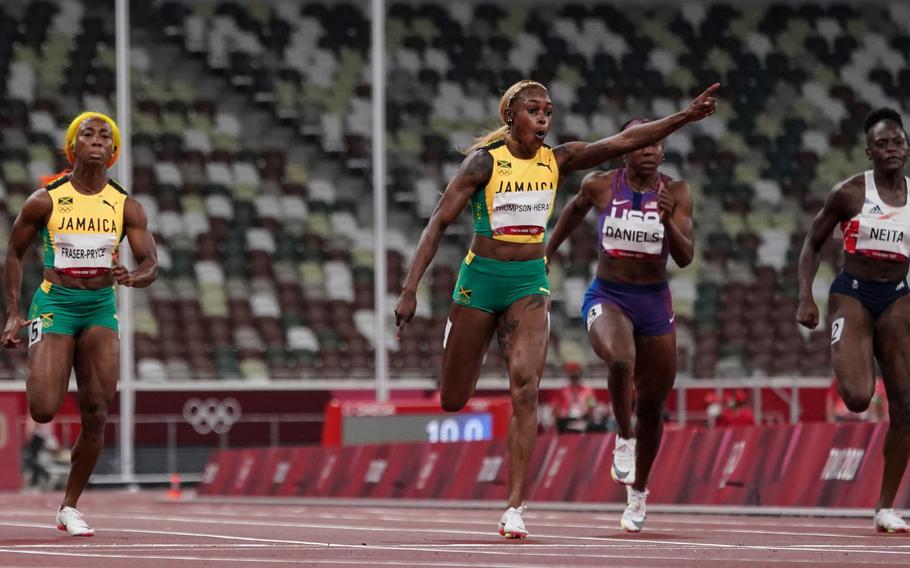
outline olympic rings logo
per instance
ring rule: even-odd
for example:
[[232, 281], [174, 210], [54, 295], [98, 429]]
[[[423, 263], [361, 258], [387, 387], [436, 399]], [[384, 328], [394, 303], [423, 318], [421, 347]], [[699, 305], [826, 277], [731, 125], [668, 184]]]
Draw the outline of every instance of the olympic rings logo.
[[204, 400], [197, 398], [191, 398], [186, 401], [183, 407], [183, 415], [186, 421], [191, 425], [198, 434], [205, 435], [212, 433], [223, 434], [228, 432], [231, 428], [241, 418], [241, 405], [235, 398], [228, 398], [221, 400], [214, 398], [208, 398]]

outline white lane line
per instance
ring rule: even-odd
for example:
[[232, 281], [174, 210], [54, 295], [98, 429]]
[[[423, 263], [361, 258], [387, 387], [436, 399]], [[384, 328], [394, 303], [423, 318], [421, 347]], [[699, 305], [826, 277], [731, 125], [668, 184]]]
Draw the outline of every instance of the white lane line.
[[[849, 549], [862, 551], [870, 547], [870, 545], [860, 545], [838, 544], [837, 547], [843, 549]], [[897, 545], [890, 542], [884, 543], [884, 542], [879, 545], [881, 546], [885, 546], [890, 549], [899, 548], [910, 549], [910, 544], [905, 544]], [[826, 549], [830, 545], [822, 544], [798, 544], [797, 546]], [[893, 535], [895, 536], [886, 536], [882, 538], [907, 538], [903, 536]]]
[[[252, 523], [248, 521], [228, 519], [201, 519], [181, 517], [148, 515], [139, 517], [120, 516], [107, 514], [101, 516], [106, 516], [114, 518], [144, 518], [157, 521], [161, 520], [175, 522], [211, 523], [217, 525], [268, 526], [336, 530], [347, 530], [375, 532], [401, 532], [402, 529], [391, 529], [387, 527], [316, 524], [304, 523], [278, 523], [258, 522]], [[690, 542], [671, 540], [648, 540], [640, 541], [655, 544], [702, 548], [753, 548], [759, 550], [767, 550], [771, 548], [783, 549], [787, 546], [775, 545], [745, 545], [702, 542]], [[576, 540], [587, 542], [614, 542], [629, 545], [629, 538], [542, 534], [535, 531], [532, 536], [539, 538]], [[404, 532], [435, 534], [439, 533], [465, 535], [490, 536], [491, 531], [446, 530], [422, 528], [405, 528]], [[793, 537], [793, 532], [785, 534]], [[873, 548], [870, 552], [879, 553]], [[840, 537], [840, 535], [828, 535], [834, 537]]]
[[[206, 533], [110, 528], [112, 529], [99, 529], [108, 532], [124, 532], [144, 534], [162, 534], [172, 536], [189, 536], [230, 540], [265, 542], [284, 544], [300, 544], [330, 548], [389, 550], [420, 552], [446, 552], [464, 554], [515, 555], [520, 550], [512, 547], [507, 551], [479, 550], [475, 547], [468, 551], [449, 548], [436, 545], [359, 545], [302, 541], [221, 535]], [[815, 547], [760, 545], [751, 545], [687, 542], [660, 540], [641, 541], [649, 547], [658, 544], [675, 546], [679, 552], [691, 552], [708, 549], [719, 550], [735, 550], [826, 553], [835, 552], [857, 552], [857, 549], [831, 548], [820, 549]], [[590, 542], [610, 542], [630, 546], [635, 544], [627, 539], [600, 537], [582, 537], [555, 535], [535, 535], [535, 538], [569, 539]], [[564, 557], [564, 554], [533, 553], [529, 546], [521, 549], [520, 556]], [[910, 552], [894, 550], [881, 550], [868, 549], [863, 551], [868, 554], [906, 555]], [[44, 524], [0, 522], [0, 525], [23, 526], [49, 528]], [[148, 520], [170, 520], [178, 522], [198, 522], [198, 519], [185, 519], [169, 517], [163, 519], [146, 516]], [[207, 521], [219, 524], [260, 526], [256, 523], [243, 523], [235, 521]], [[614, 558], [616, 555], [584, 555], [585, 558]], [[653, 557], [639, 554], [638, 558], [645, 559]], [[645, 547], [636, 548], [641, 554], [645, 552]], [[119, 519], [119, 515], [100, 515]], [[749, 561], [739, 557], [737, 561]], [[325, 528], [316, 524], [315, 528]], [[670, 558], [679, 560], [679, 556]], [[769, 561], [766, 557], [760, 561]], [[702, 559], [694, 556], [693, 560]], [[482, 535], [489, 536], [488, 532]]]
[[[227, 540], [258, 542], [281, 544], [304, 545], [327, 547], [349, 547], [354, 545], [331, 544], [333, 543], [309, 541], [275, 539], [225, 535], [207, 533], [187, 532], [168, 530], [129, 529], [117, 527], [103, 528], [96, 527], [96, 531], [111, 532], [117, 532], [174, 536], [200, 537]], [[28, 528], [57, 529], [49, 524], [4, 521], [0, 521], [0, 526], [11, 526]]]
[[[273, 564], [290, 564], [301, 565], [303, 561], [299, 559], [256, 558], [196, 556], [176, 555], [172, 556], [164, 555], [97, 554], [73, 552], [29, 551], [0, 548], [0, 553], [5, 553], [66, 557], [76, 557], [102, 559], [159, 560], [170, 562], [178, 561], [240, 563]], [[395, 560], [382, 561], [370, 558], [357, 560], [325, 559], [306, 559], [305, 564], [310, 565], [322, 564], [329, 565], [348, 565], [363, 566], [366, 561], [372, 566], [401, 566], [403, 561]], [[430, 562], [421, 562], [407, 561], [408, 566], [448, 567], [453, 568], [476, 568], [477, 563], [459, 563], [435, 560]], [[558, 568], [577, 568], [577, 564], [569, 565], [535, 564], [529, 566], [554, 566]], [[483, 564], [492, 568], [515, 568], [513, 563], [507, 564]]]
[[[203, 518], [155, 515], [123, 515], [104, 513], [95, 513], [92, 518], [105, 518], [119, 520], [144, 520], [158, 522], [174, 522], [198, 524], [211, 524], [225, 526], [268, 527], [356, 531], [360, 533], [367, 532], [381, 533], [398, 532], [490, 537], [494, 535], [493, 531], [474, 531], [450, 529], [406, 528], [393, 529], [386, 527], [305, 523], [276, 523], [230, 519], [207, 519]], [[630, 545], [630, 538], [543, 534], [536, 532], [532, 534], [536, 538], [547, 538], [588, 542], [613, 542]], [[686, 542], [667, 540], [655, 540], [647, 539], [646, 543], [701, 548], [740, 548], [739, 546], [719, 543]], [[292, 541], [275, 541], [287, 543]], [[170, 534], [182, 534], [174, 532]]]
[[[672, 525], [679, 520], [667, 521], [656, 520], [651, 527], [666, 531], [682, 531], [704, 533], [722, 533], [811, 537], [846, 539], [873, 539], [882, 537], [870, 530], [868, 534], [853, 535], [849, 534], [816, 532], [759, 530], [755, 528], [741, 529], [676, 527]], [[554, 524], [535, 522], [533, 517], [527, 517], [528, 523], [536, 536], [539, 530], [547, 528], [595, 530], [601, 530], [620, 533], [614, 523], [607, 525], [583, 524], [568, 524], [564, 523]], [[252, 523], [246, 522], [249, 517], [274, 519], [276, 515], [254, 514], [244, 514], [233, 512], [203, 511], [208, 515], [216, 515], [220, 517], [234, 517], [223, 520], [240, 524], [258, 524], [268, 526], [268, 523]], [[489, 526], [490, 520], [481, 521], [430, 519], [430, 523], [463, 526], [469, 524], [480, 526]], [[376, 518], [360, 515], [338, 515], [338, 519], [360, 521], [375, 521]], [[379, 520], [406, 523], [413, 523], [413, 517], [379, 517]], [[347, 525], [317, 525], [328, 529], [351, 530], [361, 530], [361, 528]], [[489, 535], [492, 531], [468, 532], [446, 529], [445, 533]], [[423, 528], [404, 528], [401, 530], [430, 533], [439, 531], [443, 529]], [[291, 523], [272, 523], [272, 526], [298, 526], [302, 528], [313, 528], [314, 525], [303, 525]], [[380, 528], [366, 528], [362, 530], [383, 531], [390, 530], [390, 526]], [[12, 516], [22, 516], [28, 513], [19, 511], [6, 513]], [[333, 519], [336, 515], [315, 515], [312, 517]], [[684, 521], [679, 524], [704, 524]], [[39, 510], [33, 514], [42, 514]], [[125, 516], [122, 518], [138, 518]]]
[[[200, 509], [193, 513], [216, 515], [221, 517], [258, 518], [273, 518], [280, 517], [299, 518], [299, 514], [306, 514], [309, 519], [317, 519], [367, 521], [379, 521], [413, 523], [413, 516], [391, 513], [387, 510], [369, 509], [362, 512], [375, 512], [376, 516], [357, 514], [316, 513], [301, 511], [285, 514], [280, 512], [272, 513], [239, 513], [235, 510], [222, 510]], [[818, 528], [831, 530], [842, 529], [868, 529], [866, 525], [855, 524], [847, 525], [838, 525], [807, 523], [755, 523], [754, 521], [738, 522], [669, 518], [657, 518], [650, 522], [652, 527], [658, 526], [663, 530], [678, 530], [673, 523], [685, 525], [736, 526], [757, 528], [777, 529], [781, 532], [772, 532], [751, 531], [757, 534], [771, 534], [792, 535], [793, 531], [780, 530], [784, 527], [793, 527], [799, 530], [807, 528]], [[540, 522], [542, 521], [560, 521], [561, 517], [551, 514], [538, 515], [525, 515], [528, 521], [538, 527], [614, 529], [618, 516], [594, 515], [593, 520], [610, 523], [609, 525], [575, 524], [568, 524], [564, 522]], [[462, 525], [469, 524], [486, 525], [490, 523], [487, 517], [480, 519], [467, 519], [462, 517], [456, 520], [435, 518], [427, 521], [433, 523]], [[875, 533], [857, 535], [826, 533], [798, 533], [807, 536], [833, 537], [840, 538], [875, 538]], [[574, 513], [569, 517], [578, 517], [580, 513]], [[737, 532], [731, 529], [724, 532]]]
[[[817, 536], [843, 538], [873, 538], [877, 536], [863, 524], [839, 525], [808, 523], [756, 523], [752, 521], [739, 522], [731, 520], [707, 520], [668, 518], [656, 518], [650, 522], [650, 527], [659, 527], [663, 530], [680, 530], [674, 524], [688, 525], [731, 526], [749, 527], [753, 529], [764, 528], [781, 530], [782, 527], [794, 527], [797, 531], [807, 528], [818, 528], [831, 530], [842, 529], [861, 529], [871, 534], [860, 534], [856, 535], [827, 533], [798, 533], [807, 536]], [[352, 514], [315, 513], [295, 510], [293, 514], [279, 512], [255, 513], [238, 513], [236, 509], [213, 510], [210, 504], [203, 508], [194, 508], [191, 514], [215, 515], [222, 517], [237, 517], [241, 519], [256, 518], [265, 518], [272, 519], [286, 517], [295, 519], [305, 513], [309, 519], [318, 519], [364, 521], [379, 521], [413, 523], [413, 516], [397, 515], [386, 510], [369, 509], [368, 512], [376, 512], [378, 516]], [[541, 522], [541, 519], [558, 521], [560, 517], [550, 514], [539, 516], [526, 515], [526, 519], [536, 527], [577, 528], [590, 528], [606, 530], [614, 529], [618, 516], [593, 515], [591, 520], [606, 522], [610, 525], [574, 524]], [[492, 522], [487, 516], [479, 520], [462, 518], [452, 520], [436, 518], [427, 521], [435, 524], [458, 525], [472, 524], [487, 525]], [[32, 514], [46, 514], [41, 510], [19, 510], [15, 511], [0, 512], [0, 518], [4, 515], [17, 516]], [[755, 534], [771, 534], [792, 535], [795, 531], [763, 532], [754, 529]], [[140, 508], [143, 514], [155, 514], [145, 508]], [[569, 516], [578, 517], [578, 512]], [[732, 528], [726, 532], [735, 532]]]
[[[273, 539], [212, 534], [174, 531], [160, 531], [141, 529], [107, 528], [95, 527], [99, 532], [114, 533], [121, 532], [143, 534], [151, 534], [171, 536], [188, 536], [229, 540], [263, 542], [283, 544], [302, 544], [320, 548], [324, 550], [328, 548], [355, 550], [371, 550], [424, 552], [461, 554], [502, 555], [515, 556], [519, 550], [513, 546], [509, 551], [468, 551], [439, 548], [429, 545], [408, 546], [392, 545], [361, 545]], [[520, 551], [522, 557], [532, 556], [564, 558], [564, 554], [554, 553], [534, 553], [529, 545]], [[51, 528], [44, 524], [0, 521], [0, 525], [36, 528]], [[585, 555], [585, 558], [612, 558], [612, 555]], [[21, 552], [38, 552], [21, 550]]]
[[[782, 518], [781, 522], [765, 523], [758, 523], [752, 520], [744, 521], [717, 519], [718, 520], [691, 518], [693, 519], [669, 518], [665, 515], [655, 515], [654, 523], [669, 524], [676, 523], [690, 525], [704, 525], [737, 526], [774, 528], [786, 527], [836, 529], [854, 529], [869, 530], [869, 525], [856, 523], [852, 524], [812, 523], [785, 522]], [[596, 515], [591, 518], [597, 521], [609, 521], [617, 517], [610, 517], [603, 515]]]
[[[362, 532], [399, 532], [401, 531], [385, 527], [305, 523], [275, 523], [259, 521], [253, 522], [242, 519], [211, 519], [165, 515], [120, 515], [105, 513], [92, 515], [101, 518], [137, 520], [149, 520], [159, 522], [173, 522], [238, 526], [273, 527], [355, 531]], [[629, 545], [629, 538], [542, 534], [534, 531], [534, 537], [541, 538], [577, 540], [588, 542], [615, 542]], [[406, 532], [412, 533], [435, 534], [439, 533], [472, 536], [490, 536], [493, 531], [478, 531], [424, 528], [406, 528]], [[725, 548], [738, 546], [729, 544], [702, 542], [684, 542], [672, 540], [653, 540], [649, 539], [640, 541], [653, 544], [692, 547], [713, 548]], [[612, 527], [593, 527], [582, 525], [570, 525], [570, 528], [592, 528], [604, 530], [613, 530]], [[757, 545], [761, 550], [771, 546], [775, 546], [772, 542], [767, 545]], [[838, 538], [842, 535], [832, 534], [821, 536]], [[795, 533], [783, 533], [784, 536], [794, 536]], [[750, 533], [754, 531], [744, 531]]]
[[[303, 515], [310, 519], [348, 520], [367, 521], [386, 520], [404, 522], [413, 522], [414, 515], [396, 517], [392, 515], [376, 516], [352, 514], [334, 514], [299, 512], [292, 514], [287, 514], [267, 512], [256, 512], [250, 513], [240, 512], [235, 508], [222, 510], [202, 509], [187, 510], [184, 514], [205, 515], [227, 517], [276, 519], [281, 518], [298, 519]], [[431, 521], [446, 524], [482, 523], [487, 524], [498, 522], [499, 513], [495, 515], [486, 515], [481, 518], [473, 519], [434, 519]], [[49, 515], [46, 509], [17, 509], [13, 510], [0, 511], [0, 517], [7, 516]], [[122, 513], [157, 514], [154, 510], [131, 510], [120, 508]], [[421, 510], [414, 512], [422, 515], [426, 512]], [[535, 517], [532, 513], [528, 518], [534, 519]], [[552, 526], [561, 526], [558, 523]]]
[[[301, 559], [248, 558], [174, 555], [139, 555], [117, 554], [97, 554], [73, 552], [29, 551], [0, 548], [0, 553], [6, 552], [14, 554], [105, 559], [153, 560], [207, 562], [275, 564], [301, 564]], [[599, 559], [645, 561], [655, 561], [678, 562], [682, 561], [725, 562], [728, 559], [670, 556], [613, 555], [603, 556], [588, 555], [577, 557], [572, 564], [555, 564], [548, 562], [540, 564], [530, 563], [525, 554], [520, 554], [523, 566], [529, 567], [564, 568], [578, 568], [580, 562]], [[349, 565], [362, 566], [366, 563], [373, 566], [418, 566], [461, 568], [476, 568], [477, 562], [462, 563], [434, 560], [430, 562], [423, 562], [407, 560], [378, 560], [373, 558], [352, 560], [332, 559], [317, 559], [307, 558], [306, 565]], [[746, 559], [738, 558], [734, 561], [738, 564], [756, 562], [763, 566], [774, 564], [818, 564], [819, 560], [797, 559]], [[515, 563], [501, 564], [486, 563], [482, 565], [489, 568], [514, 568]], [[851, 564], [882, 564], [852, 560]], [[660, 563], [653, 568], [664, 567], [667, 563]]]
[[[167, 515], [125, 515], [105, 513], [95, 513], [92, 518], [104, 518], [120, 520], [146, 520], [158, 522], [172, 522], [237, 526], [268, 527], [337, 530], [380, 533], [397, 532], [475, 536], [492, 536], [494, 531], [479, 531], [412, 527], [396, 528], [342, 524], [296, 523], [253, 521], [242, 519], [212, 519]], [[575, 540], [629, 543], [629, 538], [542, 534], [535, 531], [532, 536], [543, 538], [571, 539]], [[649, 539], [645, 542], [661, 544], [726, 548], [734, 545], [711, 543], [684, 542], [668, 540], [653, 540]], [[614, 530], [619, 534], [619, 530], [612, 527], [586, 527], [604, 530]], [[583, 524], [579, 528], [586, 528]]]
[[[520, 556], [525, 564], [531, 557], [548, 558], [565, 558], [565, 552], [551, 553], [537, 552], [532, 543], [525, 546], [519, 544], [511, 546], [506, 551], [453, 549], [437, 546], [417, 545], [394, 546], [380, 545], [353, 545], [284, 540], [172, 531], [157, 531], [141, 529], [99, 528], [99, 531], [114, 533], [119, 532], [173, 536], [189, 536], [230, 540], [265, 542], [285, 544], [305, 544], [323, 549], [340, 549], [370, 551], [380, 550], [384, 551], [450, 553], [465, 555], [509, 556], [513, 557]], [[679, 553], [701, 551], [703, 547], [689, 546], [672, 556], [655, 555], [646, 553], [644, 549], [637, 550], [635, 554], [626, 555], [606, 554], [589, 554], [579, 555], [579, 559], [620, 559], [666, 561], [691, 560], [696, 561], [705, 560], [701, 555], [694, 555], [689, 558], [681, 558]], [[157, 557], [134, 555], [118, 555], [81, 553], [84, 556], [93, 557], [122, 557], [142, 559], [167, 559], [196, 560], [196, 557], [161, 556]], [[765, 557], [756, 559], [737, 558], [737, 563], [756, 562], [763, 564], [791, 562], [795, 563], [810, 562], [795, 560], [777, 560]], [[9, 548], [2, 551], [24, 554], [76, 555], [80, 553], [26, 550]], [[785, 553], [786, 549], [762, 547], [744, 547], [733, 545], [713, 545], [725, 549], [751, 549], [763, 551], [778, 550]], [[50, 528], [45, 524], [0, 522], [0, 525], [40, 528]], [[822, 552], [816, 549], [808, 549], [814, 553]], [[673, 550], [661, 549], [664, 554]], [[553, 566], [552, 562], [547, 562], [544, 566]], [[403, 560], [392, 563], [401, 565]], [[475, 566], [477, 562], [466, 565]]]
[[17, 549], [45, 548], [50, 549], [96, 549], [100, 550], [107, 549], [115, 550], [130, 549], [176, 549], [181, 548], [192, 549], [196, 548], [238, 550], [248, 549], [253, 550], [264, 549], [273, 550], [284, 548], [289, 550], [304, 549], [313, 549], [311, 545], [291, 546], [285, 546], [281, 547], [269, 544], [256, 544], [252, 543], [242, 544], [221, 544], [217, 543], [197, 544], [185, 543], [181, 544], [175, 543], [135, 543], [109, 544], [105, 543], [91, 544], [80, 543], [68, 544], [36, 543], [34, 544], [20, 544], [0, 545], [4, 548]]
[[670, 531], [679, 530], [688, 532], [707, 533], [724, 533], [743, 534], [766, 535], [813, 537], [818, 537], [843, 539], [856, 538], [862, 539], [875, 538], [876, 534], [866, 535], [848, 535], [837, 533], [818, 533], [794, 531], [779, 531], [744, 529], [734, 529], [712, 528], [701, 529], [688, 527], [684, 528], [669, 526], [651, 527], [651, 529], [663, 531]]

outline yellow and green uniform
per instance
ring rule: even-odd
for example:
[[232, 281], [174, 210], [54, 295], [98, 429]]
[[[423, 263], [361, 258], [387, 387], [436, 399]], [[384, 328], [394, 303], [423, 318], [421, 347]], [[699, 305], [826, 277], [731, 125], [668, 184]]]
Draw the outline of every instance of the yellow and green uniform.
[[[91, 278], [109, 272], [123, 236], [123, 221], [124, 207], [127, 196], [126, 191], [111, 179], [98, 194], [86, 195], [78, 192], [71, 183], [69, 176], [64, 176], [45, 187], [52, 201], [52, 211], [47, 223], [41, 230], [44, 252], [44, 267], [74, 278]], [[45, 280], [36, 292], [29, 311], [29, 319], [41, 318], [43, 333], [75, 335], [87, 327], [98, 325], [118, 330], [115, 296], [113, 287], [90, 290], [63, 287]]]
[[[489, 152], [493, 159], [493, 168], [489, 182], [478, 188], [471, 197], [471, 208], [475, 233], [502, 241], [531, 244], [542, 243], [545, 238], [547, 224], [551, 215], [559, 178], [558, 166], [552, 149], [544, 144], [532, 159], [519, 159], [512, 155], [503, 139], [482, 148]], [[544, 258], [525, 261], [501, 261], [480, 257], [469, 251], [462, 264], [453, 295], [453, 302], [493, 313], [502, 312], [511, 304], [523, 297], [536, 294], [549, 295], [550, 291]]]

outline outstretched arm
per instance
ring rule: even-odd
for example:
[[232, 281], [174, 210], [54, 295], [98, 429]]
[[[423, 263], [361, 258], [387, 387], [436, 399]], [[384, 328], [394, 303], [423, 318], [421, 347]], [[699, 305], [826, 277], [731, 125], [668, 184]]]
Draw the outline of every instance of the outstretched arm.
[[814, 219], [805, 240], [800, 254], [798, 266], [799, 296], [799, 305], [796, 318], [800, 324], [810, 329], [814, 329], [819, 324], [819, 312], [813, 296], [812, 287], [821, 259], [820, 252], [825, 242], [831, 234], [837, 223], [849, 217], [851, 198], [845, 182], [836, 186], [828, 196], [822, 209]]
[[22, 262], [25, 254], [41, 227], [47, 222], [53, 207], [50, 197], [44, 188], [35, 192], [27, 199], [15, 220], [10, 233], [8, 248], [5, 259], [4, 274], [5, 295], [7, 318], [1, 341], [6, 348], [17, 348], [21, 343], [21, 339], [16, 337], [19, 330], [27, 322], [19, 313], [19, 300], [22, 282]]
[[693, 100], [686, 109], [660, 119], [635, 126], [609, 137], [590, 143], [577, 141], [563, 144], [553, 149], [561, 172], [589, 169], [614, 158], [658, 142], [688, 123], [700, 120], [715, 113], [717, 101], [712, 95], [721, 85], [714, 84]]
[[491, 177], [493, 162], [491, 154], [485, 150], [476, 150], [464, 159], [457, 173], [449, 183], [420, 238], [416, 252], [404, 282], [400, 296], [395, 308], [396, 324], [399, 328], [399, 336], [416, 311], [416, 292], [419, 282], [435, 255], [441, 238], [446, 228], [454, 221], [464, 208], [473, 193], [478, 187], [487, 183]]
[[148, 229], [147, 217], [140, 203], [132, 198], [127, 198], [124, 204], [124, 222], [126, 236], [137, 265], [137, 270], [131, 271], [117, 262], [111, 271], [115, 279], [120, 285], [140, 288], [148, 286], [157, 279], [157, 252], [154, 238]]

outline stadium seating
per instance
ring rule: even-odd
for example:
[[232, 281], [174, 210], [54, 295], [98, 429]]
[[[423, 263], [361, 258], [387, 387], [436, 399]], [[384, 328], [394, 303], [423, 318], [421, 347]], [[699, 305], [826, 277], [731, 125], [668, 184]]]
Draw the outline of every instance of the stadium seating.
[[[689, 181], [696, 200], [697, 255], [692, 267], [672, 272], [682, 374], [703, 378], [830, 373], [826, 332], [807, 333], [795, 324], [797, 258], [808, 223], [833, 183], [867, 167], [861, 133], [863, 116], [883, 104], [905, 111], [910, 103], [910, 14], [904, 5], [691, 3], [675, 6], [531, 3], [391, 2], [387, 18], [389, 179], [388, 292], [391, 310], [421, 230], [472, 138], [495, 123], [500, 93], [514, 81], [530, 76], [547, 84], [558, 110], [549, 143], [609, 136], [629, 117], [672, 113], [715, 80], [724, 84], [718, 116], [676, 133], [666, 141], [666, 173]], [[136, 350], [140, 380], [345, 378], [372, 376], [373, 310], [372, 198], [370, 184], [369, 10], [367, 2], [186, 2], [168, 0], [133, 4], [133, 195], [144, 205], [160, 249], [161, 279], [136, 297]], [[83, 107], [114, 112], [113, 13], [95, 3], [72, 0], [16, 0], [0, 5], [0, 160], [0, 239], [4, 248], [12, 219], [39, 177], [60, 169], [61, 126]], [[471, 234], [465, 218], [449, 230], [419, 292], [419, 312], [401, 342], [390, 339], [392, 376], [431, 376], [437, 364], [456, 271]], [[573, 233], [553, 263], [552, 339], [546, 376], [558, 376], [558, 364], [569, 359], [585, 362], [595, 377], [606, 372], [589, 349], [578, 310], [598, 257], [596, 227], [592, 219]], [[815, 294], [822, 306], [838, 260], [837, 241], [826, 247]], [[21, 376], [24, 354], [8, 351], [0, 355], [0, 376]], [[41, 278], [35, 250], [22, 288], [25, 303]], [[494, 341], [482, 372], [501, 377], [504, 367]], [[579, 175], [565, 183], [558, 206], [578, 187]]]

